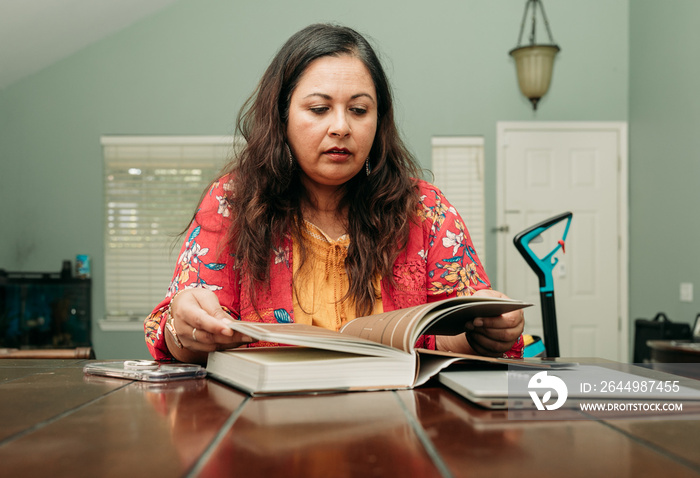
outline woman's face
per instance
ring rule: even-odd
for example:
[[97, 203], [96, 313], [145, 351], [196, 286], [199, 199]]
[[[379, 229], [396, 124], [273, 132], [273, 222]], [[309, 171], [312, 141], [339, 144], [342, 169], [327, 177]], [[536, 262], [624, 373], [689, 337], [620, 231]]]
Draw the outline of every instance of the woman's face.
[[372, 147], [377, 127], [377, 97], [371, 75], [360, 59], [347, 55], [336, 57], [323, 57], [311, 62], [300, 78], [290, 100], [288, 120], [286, 128], [287, 139], [293, 155], [302, 171], [302, 181], [309, 192], [320, 192], [325, 189], [335, 190], [353, 177], [362, 169]]

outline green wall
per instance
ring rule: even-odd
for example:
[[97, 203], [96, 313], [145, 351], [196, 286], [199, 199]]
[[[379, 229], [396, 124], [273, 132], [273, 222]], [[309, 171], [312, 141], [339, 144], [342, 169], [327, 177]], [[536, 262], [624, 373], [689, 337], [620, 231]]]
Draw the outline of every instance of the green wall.
[[[630, 105], [629, 110], [630, 166], [630, 317], [651, 317], [658, 311], [665, 311], [671, 319], [692, 323], [700, 310], [700, 214], [700, 97], [698, 88], [700, 73], [700, 30], [697, 25], [700, 14], [700, 2], [693, 0], [673, 0], [665, 2], [650, 0], [632, 0], [630, 4]], [[695, 286], [693, 303], [679, 302], [680, 282], [691, 282]]]
[[[400, 128], [416, 155], [427, 168], [430, 162], [430, 138], [434, 135], [483, 135], [486, 141], [487, 230], [495, 225], [495, 143], [496, 121], [631, 121], [631, 310], [633, 315], [649, 315], [659, 307], [672, 312], [676, 306], [681, 265], [689, 281], [695, 281], [698, 271], [681, 248], [667, 246], [693, 219], [677, 210], [690, 210], [691, 202], [684, 201], [697, 194], [690, 181], [697, 176], [689, 134], [697, 118], [697, 101], [693, 112], [676, 117], [676, 107], [663, 100], [669, 75], [650, 75], [644, 83], [635, 77], [656, 71], [648, 50], [659, 55], [658, 62], [675, 68], [690, 52], [673, 53], [644, 35], [664, 31], [670, 44], [679, 31], [697, 40], [689, 19], [698, 17], [700, 3], [675, 1], [660, 7], [654, 1], [590, 0], [546, 1], [547, 13], [555, 41], [563, 48], [556, 63], [552, 87], [535, 115], [518, 91], [513, 64], [507, 52], [516, 45], [525, 0], [286, 1], [185, 0], [0, 91], [0, 268], [16, 271], [59, 270], [62, 261], [81, 253], [92, 255], [95, 321], [103, 316], [102, 159], [99, 138], [104, 134], [233, 134], [235, 115], [276, 50], [292, 33], [312, 22], [333, 21], [349, 25], [372, 37], [394, 84]], [[103, 332], [95, 325], [94, 339], [97, 358], [146, 357], [141, 332]], [[673, 99], [692, 94], [690, 76], [682, 80], [672, 76]], [[685, 198], [670, 211], [664, 206], [666, 198]], [[487, 237], [487, 257], [495, 252], [496, 236]], [[683, 171], [670, 168], [675, 157], [684, 162]], [[495, 259], [486, 264], [493, 279], [496, 271]], [[659, 256], [664, 261], [664, 269], [651, 264]], [[684, 171], [695, 167], [692, 179]], [[685, 24], [684, 29], [674, 25], [679, 20]]]

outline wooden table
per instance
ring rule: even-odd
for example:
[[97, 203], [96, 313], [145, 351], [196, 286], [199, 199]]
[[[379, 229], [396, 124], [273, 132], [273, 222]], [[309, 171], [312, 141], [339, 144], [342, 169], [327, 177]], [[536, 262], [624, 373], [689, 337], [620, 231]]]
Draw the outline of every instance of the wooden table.
[[208, 378], [159, 385], [82, 375], [83, 360], [6, 360], [0, 361], [0, 477], [62, 476], [119, 477], [233, 476], [374, 477], [540, 477], [544, 476], [593, 477], [700, 476], [700, 420], [613, 420], [606, 422], [587, 420], [522, 422], [507, 419], [507, 412], [480, 409], [435, 383], [412, 391], [354, 393], [260, 398], [254, 399]]

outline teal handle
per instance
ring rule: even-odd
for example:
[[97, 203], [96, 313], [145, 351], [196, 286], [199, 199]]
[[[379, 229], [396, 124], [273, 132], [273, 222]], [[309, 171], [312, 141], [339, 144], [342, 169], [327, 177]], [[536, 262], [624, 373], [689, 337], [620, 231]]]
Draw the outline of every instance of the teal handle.
[[[537, 224], [517, 235], [514, 239], [514, 243], [531, 267], [538, 275], [540, 286], [540, 292], [553, 292], [553, 276], [552, 272], [559, 259], [553, 256], [563, 247], [569, 230], [573, 214], [570, 212], [566, 212]], [[551, 227], [565, 219], [567, 222], [562, 238], [552, 250], [542, 258], [538, 257], [530, 247], [530, 243], [538, 236]]]

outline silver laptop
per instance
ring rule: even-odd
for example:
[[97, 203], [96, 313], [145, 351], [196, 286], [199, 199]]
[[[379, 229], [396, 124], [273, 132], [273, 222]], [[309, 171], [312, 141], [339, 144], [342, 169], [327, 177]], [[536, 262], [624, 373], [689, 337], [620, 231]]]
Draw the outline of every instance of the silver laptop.
[[[578, 365], [565, 369], [548, 369], [545, 376], [553, 377], [567, 387], [563, 402], [558, 408], [579, 408], [580, 403], [593, 400], [618, 401], [630, 400], [648, 402], [652, 401], [685, 400], [700, 401], [700, 382], [682, 378], [674, 375], [656, 372], [653, 378], [598, 365]], [[554, 387], [549, 387], [547, 383], [538, 386], [535, 375], [543, 371], [530, 369], [490, 370], [448, 370], [439, 373], [438, 378], [441, 383], [472, 402], [488, 409], [542, 409], [543, 402], [553, 403], [560, 395]], [[539, 399], [540, 407], [534, 401]]]
[[438, 380], [444, 385], [468, 400], [483, 407], [491, 409], [522, 408], [536, 408], [529, 395], [519, 396], [508, 395], [508, 370], [495, 370], [453, 371], [447, 370], [439, 373]]

